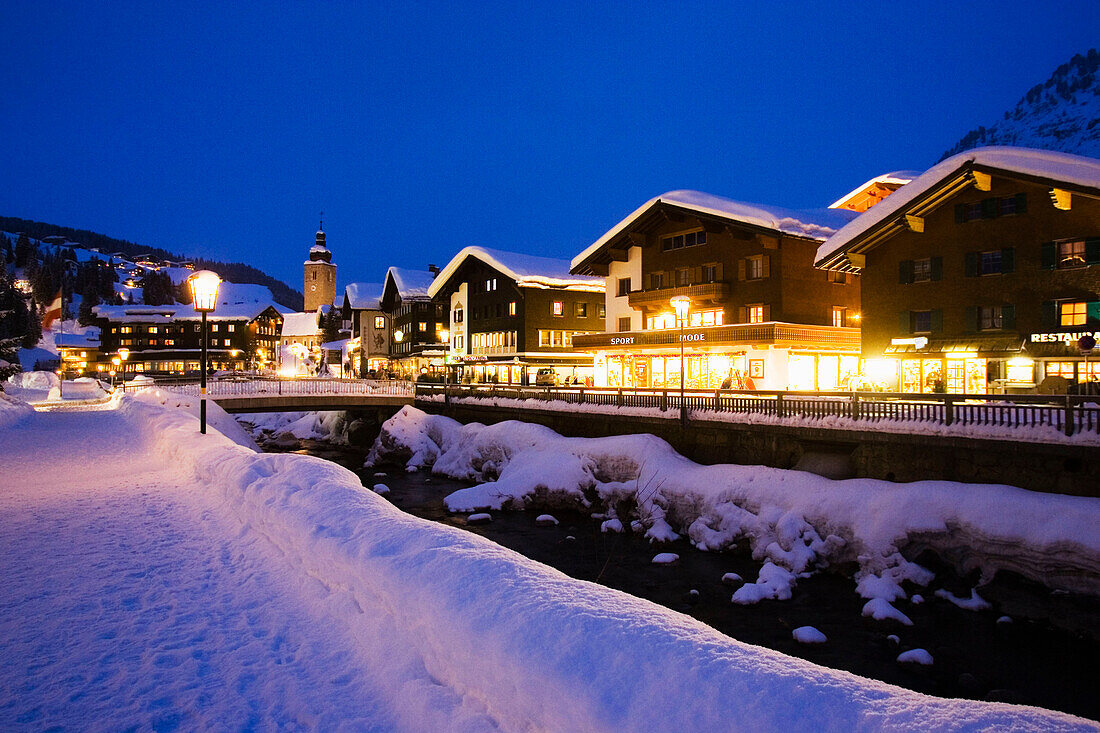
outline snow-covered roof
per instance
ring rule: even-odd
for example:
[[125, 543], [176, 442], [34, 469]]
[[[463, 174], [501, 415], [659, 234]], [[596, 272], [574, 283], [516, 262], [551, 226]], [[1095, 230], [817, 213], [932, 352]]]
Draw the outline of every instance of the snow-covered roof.
[[392, 280], [396, 289], [402, 300], [430, 299], [429, 290], [435, 278], [432, 272], [425, 270], [417, 270], [393, 267], [387, 269], [387, 280]]
[[652, 208], [661, 204], [669, 205], [728, 220], [772, 230], [787, 235], [822, 241], [851, 221], [857, 214], [846, 210], [832, 209], [795, 210], [771, 205], [747, 203], [692, 190], [678, 190], [664, 193], [648, 201], [622, 220], [590, 246], [571, 260], [571, 269], [575, 270], [583, 263]]
[[920, 171], [901, 170], [883, 174], [867, 181], [833, 203], [829, 205], [830, 210], [838, 207], [853, 197], [863, 192], [874, 185], [905, 185], [921, 175]]
[[319, 316], [317, 312], [291, 312], [283, 315], [283, 325], [281, 331], [281, 336], [286, 337], [297, 337], [314, 336], [320, 331], [319, 320]]
[[459, 251], [432, 282], [427, 293], [433, 298], [469, 256], [476, 258], [511, 278], [520, 286], [552, 287], [604, 291], [604, 282], [602, 278], [574, 275], [570, 274], [570, 262], [566, 260], [509, 252], [476, 246], [468, 246]]
[[[880, 203], [860, 215], [833, 235], [818, 248], [816, 259], [818, 267], [838, 263], [839, 256], [869, 232], [898, 221], [903, 215], [941, 189], [953, 184], [966, 184], [972, 170], [1030, 179], [1053, 185], [1084, 190], [1093, 195], [1100, 195], [1100, 160], [1058, 152], [1025, 148], [1003, 147], [988, 147], [974, 149], [952, 156], [929, 169]], [[929, 211], [943, 202], [939, 197]]]
[[54, 333], [54, 340], [55, 347], [78, 348], [82, 348], [86, 347], [90, 348], [97, 347], [100, 343], [100, 329], [96, 328], [89, 328], [83, 333]]
[[356, 282], [345, 285], [344, 298], [351, 308], [357, 310], [378, 310], [384, 287], [382, 283], [370, 283]]
[[[165, 322], [172, 321], [197, 321], [201, 319], [201, 315], [193, 309], [191, 305], [176, 305], [154, 306], [132, 305], [113, 306], [97, 305], [92, 308], [95, 315], [115, 323], [144, 323], [161, 319]], [[219, 304], [215, 310], [207, 315], [208, 319], [214, 321], [244, 320], [250, 321], [258, 317], [266, 310], [274, 306], [269, 302], [253, 302], [247, 303]]]

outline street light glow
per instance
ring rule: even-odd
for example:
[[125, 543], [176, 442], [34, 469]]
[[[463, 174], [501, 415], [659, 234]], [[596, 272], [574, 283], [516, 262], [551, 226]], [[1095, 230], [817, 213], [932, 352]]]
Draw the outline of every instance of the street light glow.
[[208, 313], [214, 311], [217, 301], [217, 296], [221, 281], [217, 274], [208, 270], [200, 270], [187, 278], [188, 287], [192, 297], [192, 304], [195, 312]]

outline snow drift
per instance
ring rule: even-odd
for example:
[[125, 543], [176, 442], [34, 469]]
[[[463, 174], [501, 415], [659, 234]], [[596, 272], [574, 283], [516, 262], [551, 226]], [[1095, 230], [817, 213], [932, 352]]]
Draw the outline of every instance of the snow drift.
[[[332, 463], [305, 456], [256, 454], [215, 433], [197, 441], [193, 417], [158, 404], [125, 398], [120, 410], [147, 425], [156, 455], [194, 473], [197, 485], [222, 495], [226, 508], [250, 531], [256, 532], [302, 569], [303, 582], [319, 583], [345, 601], [327, 606], [351, 627], [361, 628], [359, 651], [399, 667], [415, 653], [418, 677], [398, 668], [391, 680], [394, 698], [426, 673], [440, 685], [439, 696], [450, 688], [506, 730], [617, 730], [940, 729], [1091, 730], [1092, 723], [1069, 715], [1022, 706], [933, 698], [738, 642], [686, 616], [613, 590], [572, 579], [470, 533], [411, 517], [362, 487], [356, 475]], [[592, 441], [599, 449], [575, 456], [575, 471], [599, 466], [624, 482], [639, 471], [637, 460], [624, 452], [631, 440]], [[477, 436], [476, 429], [436, 425], [430, 429], [423, 413], [408, 410], [391, 425], [412, 437], [433, 435], [453, 442], [452, 451]], [[514, 463], [506, 440], [499, 451], [470, 451], [507, 473]], [[423, 728], [425, 711], [408, 711], [408, 728]], [[512, 426], [521, 443], [542, 431]], [[675, 459], [666, 452], [645, 462], [652, 467]], [[682, 458], [673, 469], [695, 470]]]
[[541, 426], [509, 421], [489, 426], [460, 423], [407, 406], [386, 423], [367, 460], [405, 460], [409, 466], [433, 466], [433, 472], [482, 484], [449, 495], [445, 501], [452, 512], [521, 507], [527, 503], [568, 504], [578, 509], [597, 504], [608, 514], [605, 530], [638, 521], [650, 540], [661, 541], [684, 535], [701, 550], [719, 550], [747, 538], [757, 559], [766, 561], [758, 581], [740, 588], [732, 600], [742, 603], [788, 596], [797, 576], [832, 563], [857, 561], [857, 593], [870, 600], [865, 615], [894, 613], [883, 605], [908, 597], [902, 583], [928, 584], [933, 575], [908, 559], [929, 547], [967, 572], [980, 567], [985, 581], [999, 570], [1011, 570], [1055, 588], [1100, 595], [1100, 499], [1037, 493], [1009, 486], [930, 481], [901, 484], [871, 479], [833, 480], [800, 471], [737, 465], [702, 466], [676, 454], [668, 443], [652, 435], [567, 438]]

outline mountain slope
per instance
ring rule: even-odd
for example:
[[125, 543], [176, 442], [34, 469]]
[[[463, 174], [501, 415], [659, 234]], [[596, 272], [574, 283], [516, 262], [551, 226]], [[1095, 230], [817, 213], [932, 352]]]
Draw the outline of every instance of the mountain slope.
[[230, 263], [185, 256], [158, 248], [144, 246], [130, 241], [113, 238], [99, 233], [40, 222], [10, 217], [0, 217], [0, 231], [23, 232], [33, 239], [41, 240], [49, 236], [60, 235], [75, 243], [91, 248], [96, 248], [102, 253], [121, 252], [130, 257], [146, 254], [158, 259], [181, 260], [187, 259], [193, 261], [198, 268], [212, 269], [222, 277], [234, 283], [264, 285], [270, 289], [275, 302], [294, 310], [301, 310], [304, 295], [260, 270], [247, 264], [235, 262]]
[[970, 131], [953, 147], [945, 152], [940, 160], [972, 148], [991, 145], [1008, 145], [1053, 150], [1092, 157], [1100, 157], [1100, 85], [1097, 78], [1100, 65], [1100, 52], [1092, 48], [1084, 55], [1078, 54], [1057, 69], [1045, 83], [1037, 85], [1028, 91], [1013, 110], [1006, 112], [1003, 119], [988, 127], [982, 126]]

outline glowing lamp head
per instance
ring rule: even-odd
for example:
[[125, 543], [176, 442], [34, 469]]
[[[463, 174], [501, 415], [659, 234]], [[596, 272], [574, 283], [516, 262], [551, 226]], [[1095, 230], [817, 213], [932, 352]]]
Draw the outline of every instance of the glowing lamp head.
[[450, 338], [450, 334], [449, 330], [445, 329], [441, 329], [439, 332], [439, 336], [441, 343], [449, 343]]
[[398, 329], [393, 332], [393, 337], [394, 341], [400, 343], [403, 339], [404, 335], [402, 331]]
[[193, 309], [197, 312], [214, 312], [216, 305], [218, 292], [221, 281], [217, 274], [208, 270], [200, 270], [188, 277], [187, 282], [192, 298]]
[[119, 358], [122, 360], [127, 360], [130, 354], [129, 349], [120, 349], [118, 352]]
[[677, 319], [682, 321], [686, 319], [689, 311], [691, 302], [689, 297], [680, 295], [671, 299], [671, 304], [675, 310]]

